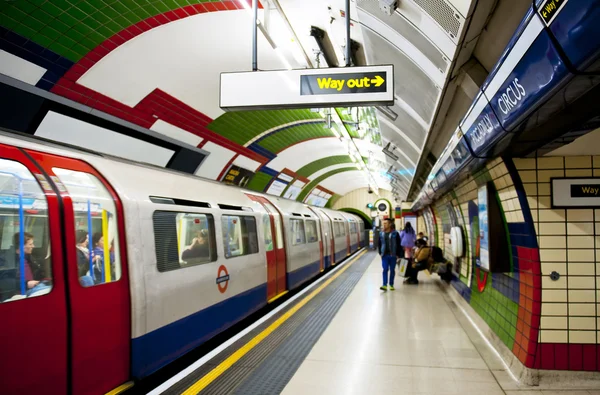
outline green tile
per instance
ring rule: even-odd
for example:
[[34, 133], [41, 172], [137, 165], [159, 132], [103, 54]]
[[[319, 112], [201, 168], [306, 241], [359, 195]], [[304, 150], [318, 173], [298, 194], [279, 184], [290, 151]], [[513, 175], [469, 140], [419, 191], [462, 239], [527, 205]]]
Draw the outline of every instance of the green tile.
[[36, 33], [36, 31], [22, 24], [17, 24], [13, 29], [15, 32], [23, 36], [28, 38], [33, 37]]
[[120, 14], [120, 13], [111, 7], [105, 7], [101, 9], [101, 12], [105, 15], [110, 19], [113, 19], [119, 16]]
[[45, 11], [51, 15], [55, 17], [58, 17], [63, 11], [52, 3], [51, 1], [48, 1], [42, 5], [41, 8]]
[[80, 59], [84, 56], [71, 50], [68, 50], [63, 53], [63, 56], [74, 62], [76, 62], [80, 60]]
[[163, 1], [167, 7], [171, 10], [175, 9], [180, 8], [176, 1], [174, 0], [163, 0]]
[[78, 8], [82, 11], [88, 15], [93, 15], [98, 9], [97, 5], [91, 2], [87, 1], [77, 2], [76, 7]]
[[[106, 37], [97, 32], [92, 32], [87, 36], [87, 40], [82, 40], [82, 42], [86, 41], [86, 46], [90, 45], [94, 45], [94, 46], [104, 41]], [[91, 42], [92, 44], [88, 43]]]
[[77, 19], [69, 13], [65, 12], [58, 17], [58, 20], [67, 25], [71, 27], [75, 25], [80, 22], [78, 21], [81, 19]]
[[2, 26], [7, 29], [12, 30], [13, 30], [15, 26], [19, 24], [19, 22], [10, 17], [6, 15], [0, 14], [0, 26]]
[[105, 25], [103, 26], [102, 26], [97, 29], [96, 28], [96, 32], [106, 38], [110, 37], [114, 34], [112, 30]]
[[152, 16], [152, 14], [148, 13], [144, 8], [140, 7], [139, 7], [133, 11], [140, 19], [141, 20], [147, 19], [148, 18]]
[[115, 10], [116, 14], [115, 17], [124, 13], [129, 12], [129, 10], [125, 5], [120, 2], [112, 3], [110, 7]]
[[103, 26], [106, 28], [110, 30], [112, 35], [122, 30], [119, 24], [113, 21], [109, 21]]
[[88, 15], [79, 9], [75, 7], [73, 7], [66, 11], [66, 12], [69, 16], [78, 21], [81, 21], [85, 19]]
[[14, 4], [14, 6], [19, 8], [22, 11], [27, 14], [30, 14], [35, 10], [39, 8], [38, 5], [33, 4], [25, 0], [21, 1], [19, 1]]
[[152, 17], [161, 13], [157, 7], [156, 7], [155, 3], [148, 3], [150, 4], [146, 4], [142, 5], [142, 9], [143, 7]]
[[91, 28], [93, 30], [97, 29], [98, 28], [104, 24], [96, 20], [95, 16], [90, 16], [86, 18], [81, 22]]
[[83, 51], [83, 48], [86, 48], [88, 51], [94, 49], [99, 43], [90, 39], [86, 37], [78, 42], [79, 47], [77, 47], [77, 49], [74, 48], [75, 51], [79, 52]]
[[41, 9], [37, 7], [30, 15], [44, 25], [46, 25], [50, 23], [55, 17], [52, 16]]
[[56, 41], [50, 45], [49, 49], [59, 54], [61, 54], [67, 51], [69, 48], [66, 47]]
[[57, 19], [55, 19], [49, 25], [53, 27], [56, 30], [64, 34], [65, 33], [67, 33], [71, 28], [71, 26], [69, 26], [62, 22]]
[[129, 21], [125, 18], [123, 16], [119, 16], [112, 21], [119, 26], [119, 29], [116, 29], [119, 31], [124, 29], [131, 25]]
[[3, 14], [11, 18], [20, 23], [24, 20], [28, 18], [28, 15], [15, 6], [13, 6], [6, 9]]
[[32, 41], [36, 42], [38, 44], [43, 47], [48, 48], [54, 41], [46, 36], [39, 33], [32, 37]]
[[64, 12], [69, 10], [69, 9], [73, 8], [73, 5], [66, 0], [48, 0], [51, 1], [53, 5], [59, 9]]
[[40, 33], [46, 36], [52, 40], [54, 41], [58, 39], [61, 35], [60, 32], [56, 31], [56, 30], [49, 26], [47, 26], [40, 30]]
[[141, 20], [137, 15], [132, 12], [129, 12], [122, 15], [128, 22], [128, 26], [132, 25], [140, 21]]
[[252, 190], [261, 192], [265, 190], [266, 186], [268, 185], [272, 178], [271, 176], [265, 173], [263, 173], [259, 171], [253, 177], [248, 184], [247, 187]]
[[163, 3], [163, 1], [156, 1], [151, 4], [161, 13], [165, 13], [169, 11], [170, 9], [168, 6]]
[[79, 57], [84, 57], [88, 53], [95, 48], [95, 46], [91, 46], [89, 47], [85, 46], [80, 43], [76, 43], [71, 49], [74, 53], [77, 53]]
[[64, 36], [58, 37], [60, 38], [56, 41], [68, 49], [74, 46], [75, 45], [75, 41], [68, 37], [63, 35]]
[[85, 36], [89, 35], [89, 34], [94, 31], [89, 27], [86, 25], [82, 23], [79, 23], [73, 26], [73, 30], [75, 30], [84, 35]]

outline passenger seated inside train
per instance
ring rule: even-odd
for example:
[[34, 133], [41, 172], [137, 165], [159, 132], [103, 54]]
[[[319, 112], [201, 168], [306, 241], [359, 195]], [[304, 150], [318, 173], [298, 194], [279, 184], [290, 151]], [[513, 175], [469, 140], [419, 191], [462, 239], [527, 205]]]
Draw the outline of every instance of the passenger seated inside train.
[[23, 297], [32, 296], [49, 292], [51, 285], [50, 279], [45, 279], [44, 271], [42, 266], [33, 260], [32, 253], [35, 247], [33, 234], [24, 231], [23, 257], [24, 259], [24, 269], [25, 295], [20, 295], [21, 282], [20, 263], [21, 255], [20, 246], [21, 236], [20, 232], [16, 232], [12, 238], [12, 245], [4, 254], [0, 262], [0, 267], [2, 270], [0, 277], [0, 301], [12, 300], [17, 296]]
[[[104, 258], [105, 258], [104, 249], [104, 238], [102, 232], [96, 232], [92, 237], [92, 244], [93, 248], [92, 253], [92, 259], [94, 263], [94, 271], [93, 276], [95, 285], [103, 282]], [[111, 272], [111, 278], [115, 279], [114, 256], [114, 252], [109, 250], [109, 256]], [[114, 246], [114, 241], [110, 244]]]
[[[90, 263], [89, 240], [88, 231], [81, 229], [76, 230], [76, 237], [77, 259], [78, 272], [80, 284], [85, 287], [93, 286], [94, 284], [93, 273], [90, 273]], [[94, 260], [97, 261], [101, 257], [95, 257]]]
[[192, 240], [192, 244], [190, 245], [182, 252], [181, 259], [186, 262], [196, 260], [207, 260], [210, 256], [210, 252], [208, 240], [208, 233], [206, 229], [201, 230], [196, 232], [196, 237]]

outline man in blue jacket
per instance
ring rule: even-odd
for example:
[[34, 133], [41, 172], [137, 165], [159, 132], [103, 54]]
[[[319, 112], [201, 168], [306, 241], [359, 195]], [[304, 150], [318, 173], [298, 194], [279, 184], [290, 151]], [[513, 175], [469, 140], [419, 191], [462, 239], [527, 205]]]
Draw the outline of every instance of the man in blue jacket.
[[[400, 238], [398, 233], [395, 229], [393, 219], [388, 218], [383, 221], [383, 231], [380, 232], [379, 239], [379, 247], [380, 245], [379, 253], [382, 257], [383, 277], [383, 285], [379, 288], [384, 291], [390, 290], [394, 290], [395, 267], [397, 259], [400, 255], [402, 250], [400, 243]], [[389, 273], [389, 289], [388, 286], [388, 271]]]

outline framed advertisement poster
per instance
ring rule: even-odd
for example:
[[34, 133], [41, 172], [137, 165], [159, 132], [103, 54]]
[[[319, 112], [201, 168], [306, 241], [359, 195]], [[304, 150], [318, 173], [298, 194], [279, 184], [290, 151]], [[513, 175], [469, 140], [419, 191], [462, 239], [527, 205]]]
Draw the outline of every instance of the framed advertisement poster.
[[478, 206], [479, 228], [479, 256], [477, 260], [477, 265], [481, 270], [489, 272], [490, 270], [490, 253], [489, 249], [490, 244], [489, 239], [489, 217], [488, 215], [489, 199], [487, 184], [478, 189]]

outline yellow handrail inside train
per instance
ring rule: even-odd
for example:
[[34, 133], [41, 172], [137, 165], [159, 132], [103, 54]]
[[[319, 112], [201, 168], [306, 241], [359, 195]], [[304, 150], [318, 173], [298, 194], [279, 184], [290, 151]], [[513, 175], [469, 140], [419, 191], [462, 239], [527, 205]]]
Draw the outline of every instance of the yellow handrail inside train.
[[104, 208], [102, 211], [102, 222], [103, 246], [105, 282], [107, 283], [111, 282], [111, 274], [110, 249], [110, 244], [108, 230], [108, 214]]

